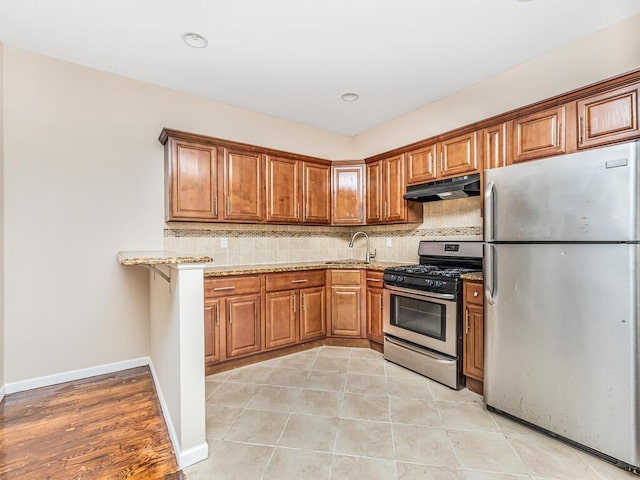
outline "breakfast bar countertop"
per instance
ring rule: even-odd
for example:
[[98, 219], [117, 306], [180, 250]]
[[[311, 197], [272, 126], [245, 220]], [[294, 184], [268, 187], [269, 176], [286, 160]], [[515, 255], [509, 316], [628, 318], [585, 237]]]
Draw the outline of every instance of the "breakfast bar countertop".
[[209, 263], [213, 261], [213, 258], [209, 256], [195, 255], [166, 251], [121, 251], [116, 255], [120, 264], [125, 266], [144, 265], [174, 265], [200, 263]]

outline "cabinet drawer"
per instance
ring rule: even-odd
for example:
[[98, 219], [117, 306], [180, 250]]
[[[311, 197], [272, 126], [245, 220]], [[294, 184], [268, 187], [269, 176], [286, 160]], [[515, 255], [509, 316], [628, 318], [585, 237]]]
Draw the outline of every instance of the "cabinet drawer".
[[483, 283], [468, 282], [468, 280], [465, 284], [465, 301], [468, 303], [483, 305]]
[[367, 287], [378, 288], [383, 288], [383, 271], [375, 271], [367, 270], [366, 275]]
[[260, 293], [260, 279], [259, 275], [253, 275], [251, 276], [233, 276], [217, 278], [207, 278], [204, 282], [204, 297], [208, 298], [249, 293]]
[[331, 285], [359, 285], [361, 272], [360, 270], [332, 270], [331, 273]]
[[284, 290], [320, 286], [325, 284], [325, 270], [317, 270], [315, 271], [304, 271], [269, 274], [266, 275], [266, 291]]

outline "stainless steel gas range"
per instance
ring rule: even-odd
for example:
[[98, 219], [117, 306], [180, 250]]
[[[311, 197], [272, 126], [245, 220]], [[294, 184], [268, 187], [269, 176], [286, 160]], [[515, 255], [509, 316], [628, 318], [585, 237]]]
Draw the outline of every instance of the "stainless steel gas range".
[[410, 369], [455, 389], [465, 386], [462, 374], [462, 302], [461, 274], [482, 270], [483, 243], [479, 242], [456, 241], [446, 242], [421, 241], [418, 250], [420, 264], [387, 268], [384, 272], [383, 310], [384, 358]]

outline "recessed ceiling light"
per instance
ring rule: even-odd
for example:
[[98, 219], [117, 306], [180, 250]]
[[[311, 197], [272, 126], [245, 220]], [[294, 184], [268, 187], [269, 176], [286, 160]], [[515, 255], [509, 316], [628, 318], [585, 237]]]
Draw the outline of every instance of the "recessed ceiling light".
[[185, 43], [191, 47], [196, 48], [203, 48], [207, 46], [208, 42], [206, 38], [196, 33], [190, 32], [182, 34], [182, 38]]
[[341, 99], [346, 102], [353, 102], [358, 100], [359, 99], [359, 95], [356, 93], [349, 92], [341, 95]]

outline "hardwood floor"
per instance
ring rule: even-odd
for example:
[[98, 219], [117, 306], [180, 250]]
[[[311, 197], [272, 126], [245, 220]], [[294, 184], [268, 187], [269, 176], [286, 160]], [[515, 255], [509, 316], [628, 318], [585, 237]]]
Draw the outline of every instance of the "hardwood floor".
[[96, 479], [182, 479], [160, 408], [150, 372], [146, 366], [115, 373], [14, 394], [6, 396], [0, 407], [0, 479], [71, 479], [75, 480]]

